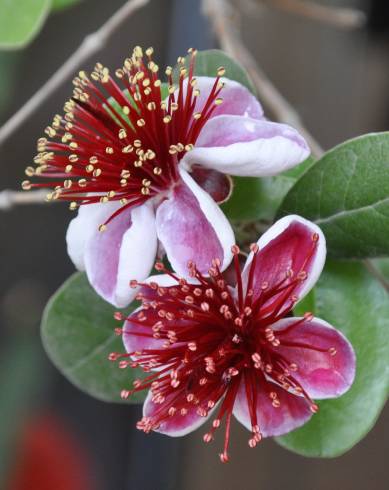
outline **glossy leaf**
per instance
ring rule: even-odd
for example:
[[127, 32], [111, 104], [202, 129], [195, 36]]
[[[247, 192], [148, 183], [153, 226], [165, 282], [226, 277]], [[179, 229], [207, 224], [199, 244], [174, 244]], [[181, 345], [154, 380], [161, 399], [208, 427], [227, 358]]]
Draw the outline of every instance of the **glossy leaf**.
[[[68, 279], [54, 295], [46, 306], [42, 322], [42, 338], [47, 353], [54, 364], [73, 384], [83, 391], [99, 399], [106, 401], [121, 402], [120, 393], [122, 389], [131, 389], [133, 380], [143, 374], [137, 370], [129, 368], [123, 370], [119, 369], [117, 364], [108, 360], [108, 355], [112, 352], [124, 352], [124, 348], [120, 337], [115, 334], [114, 329], [123, 325], [113, 318], [114, 308], [98, 297], [89, 284], [85, 275], [81, 273], [76, 273]], [[129, 398], [128, 402], [140, 402], [145, 396], [145, 392]]]
[[321, 227], [326, 236], [330, 255], [341, 258], [353, 258], [376, 257], [389, 254], [389, 133], [377, 133], [359, 137], [341, 144], [328, 152], [303, 175], [288, 193], [280, 207], [279, 215], [295, 213], [303, 216], [313, 221]]
[[49, 11], [51, 4], [51, 0], [19, 0], [16, 2], [8, 0], [0, 0], [0, 49], [7, 49], [20, 48], [29, 43], [40, 30]]
[[314, 457], [334, 457], [344, 453], [364, 437], [374, 424], [389, 394], [389, 371], [388, 367], [389, 349], [389, 301], [387, 293], [380, 283], [375, 280], [361, 264], [340, 262], [333, 262], [328, 264], [313, 294], [309, 295], [304, 306], [317, 316], [327, 321], [344, 333], [354, 346], [357, 358], [357, 372], [355, 382], [347, 393], [338, 398], [319, 402], [320, 409], [307, 424], [297, 430], [277, 439], [281, 445], [302, 455]]

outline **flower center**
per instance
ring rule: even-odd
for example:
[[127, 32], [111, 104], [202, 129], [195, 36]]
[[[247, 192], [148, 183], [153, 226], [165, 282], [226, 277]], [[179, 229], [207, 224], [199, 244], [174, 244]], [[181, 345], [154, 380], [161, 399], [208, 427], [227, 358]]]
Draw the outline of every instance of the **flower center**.
[[[142, 309], [128, 318], [123, 329], [117, 329], [117, 334], [123, 334], [125, 344], [127, 339], [138, 339], [151, 341], [156, 345], [145, 348], [136, 348], [125, 354], [111, 353], [110, 360], [119, 360], [119, 367], [140, 367], [148, 374], [146, 378], [136, 380], [132, 389], [122, 391], [122, 397], [126, 398], [137, 391], [150, 389], [152, 410], [143, 417], [136, 427], [147, 432], [163, 427], [180, 417], [207, 417], [212, 410], [217, 410], [211, 429], [204, 436], [204, 442], [211, 442], [216, 429], [225, 421], [225, 438], [224, 449], [220, 456], [222, 461], [227, 461], [230, 425], [234, 404], [239, 390], [244, 390], [252, 426], [252, 435], [249, 441], [249, 447], [255, 447], [262, 437], [257, 417], [258, 392], [264, 392], [275, 409], [280, 408], [281, 404], [277, 390], [282, 387], [290, 395], [304, 398], [312, 412], [316, 412], [318, 408], [305, 391], [295, 376], [298, 364], [289, 362], [278, 347], [292, 347], [316, 350], [321, 352], [319, 348], [304, 344], [300, 341], [293, 342], [282, 337], [273, 325], [291, 311], [297, 300], [295, 293], [307, 277], [304, 263], [299, 271], [286, 270], [284, 276], [275, 284], [262, 283], [260, 292], [255, 294], [252, 287], [258, 249], [256, 244], [252, 248], [253, 257], [247, 272], [241, 273], [238, 256], [239, 248], [233, 247], [237, 286], [235, 290], [230, 287], [219, 269], [220, 261], [215, 259], [207, 277], [203, 276], [193, 264], [189, 265], [193, 281], [187, 281], [166, 270], [162, 264], [156, 263], [157, 270], [165, 272], [174, 280], [172, 286], [162, 287], [156, 283], [142, 284], [132, 281], [132, 287], [142, 286], [137, 298], [142, 301]], [[307, 312], [302, 318], [294, 320], [282, 332], [290, 331], [302, 323], [312, 321], [313, 315]], [[314, 234], [312, 241], [312, 254], [316, 246], [317, 238]], [[116, 313], [117, 320], [122, 320], [122, 314]], [[329, 354], [335, 355], [336, 351], [330, 349]]]
[[136, 46], [131, 57], [125, 60], [124, 66], [114, 73], [125, 88], [119, 86], [107, 68], [98, 63], [89, 77], [83, 70], [74, 81], [75, 88], [72, 98], [64, 106], [65, 116], [56, 115], [51, 126], [47, 127], [45, 131], [49, 139], [45, 137], [38, 140], [38, 153], [34, 160], [38, 167], [28, 167], [25, 172], [29, 176], [41, 176], [51, 179], [50, 184], [24, 181], [22, 187], [26, 190], [36, 187], [53, 187], [53, 191], [48, 194], [47, 200], [59, 199], [71, 202], [70, 209], [76, 209], [79, 205], [99, 202], [118, 201], [123, 205], [108, 219], [105, 224], [126, 208], [141, 204], [171, 188], [179, 179], [178, 163], [193, 147], [202, 128], [222, 100], [219, 95], [223, 87], [220, 77], [225, 73], [224, 68], [219, 68], [212, 87], [204, 99], [204, 105], [197, 110], [196, 104], [200, 94], [194, 74], [196, 51], [190, 49], [188, 67], [185, 58], [178, 58], [177, 74], [170, 66], [166, 68], [167, 84], [163, 84], [158, 77], [159, 68], [152, 58], [153, 48], [146, 49], [144, 58], [142, 48]]

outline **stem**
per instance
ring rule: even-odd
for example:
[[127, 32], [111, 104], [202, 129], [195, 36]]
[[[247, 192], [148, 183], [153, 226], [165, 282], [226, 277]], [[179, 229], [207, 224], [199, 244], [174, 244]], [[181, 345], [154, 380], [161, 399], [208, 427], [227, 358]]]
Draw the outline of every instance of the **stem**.
[[34, 204], [41, 204], [45, 203], [45, 198], [49, 190], [40, 189], [38, 190], [30, 191], [28, 192], [22, 191], [4, 190], [0, 192], [0, 211], [11, 210], [15, 205]]
[[92, 55], [96, 53], [103, 48], [112, 35], [135, 11], [147, 4], [150, 0], [129, 0], [106, 21], [98, 30], [91, 34], [87, 35], [78, 48], [67, 60], [46, 82], [0, 129], [0, 145], [22, 125], [41, 105], [61, 84], [74, 74], [75, 71]]
[[350, 8], [344, 8], [322, 5], [310, 0], [261, 0], [270, 7], [290, 13], [308, 18], [312, 20], [327, 24], [338, 28], [349, 29], [361, 28], [366, 22], [366, 17], [365, 13], [358, 9]]

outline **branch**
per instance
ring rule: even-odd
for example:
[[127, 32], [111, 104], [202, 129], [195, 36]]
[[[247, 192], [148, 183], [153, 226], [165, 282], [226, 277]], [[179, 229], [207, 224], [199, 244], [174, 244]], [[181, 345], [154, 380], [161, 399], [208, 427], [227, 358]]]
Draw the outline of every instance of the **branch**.
[[98, 30], [91, 34], [87, 35], [76, 51], [67, 60], [47, 81], [7, 122], [0, 129], [0, 145], [39, 108], [44, 100], [53, 93], [65, 80], [74, 75], [75, 71], [92, 55], [96, 53], [104, 46], [115, 31], [137, 10], [147, 4], [150, 0], [129, 0], [106, 21]]
[[319, 156], [324, 152], [319, 144], [304, 126], [299, 115], [291, 105], [272, 83], [259, 66], [254, 58], [242, 42], [239, 31], [234, 20], [236, 12], [231, 5], [228, 0], [203, 0], [202, 4], [204, 13], [208, 18], [214, 30], [220, 44], [221, 48], [234, 58], [240, 61], [251, 77], [258, 93], [259, 97], [276, 119], [288, 124], [297, 129], [306, 139], [314, 155]]
[[40, 189], [38, 190], [30, 191], [27, 193], [24, 191], [4, 190], [0, 192], [0, 211], [10, 210], [16, 205], [21, 205], [34, 203], [35, 204], [41, 204], [45, 203], [45, 199], [49, 189]]
[[297, 15], [306, 17], [310, 19], [344, 29], [353, 29], [361, 27], [366, 23], [366, 16], [364, 12], [360, 10], [352, 8], [342, 8], [318, 4], [310, 0], [261, 0], [269, 6]]

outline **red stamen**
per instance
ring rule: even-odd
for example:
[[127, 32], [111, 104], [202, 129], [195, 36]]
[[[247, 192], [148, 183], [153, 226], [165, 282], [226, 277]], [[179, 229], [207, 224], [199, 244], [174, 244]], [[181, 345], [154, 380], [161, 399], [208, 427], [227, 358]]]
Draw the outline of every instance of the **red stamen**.
[[57, 199], [71, 202], [71, 209], [76, 209], [79, 205], [119, 201], [123, 205], [106, 220], [105, 226], [120, 213], [133, 206], [137, 206], [170, 190], [179, 179], [178, 164], [188, 150], [192, 149], [201, 130], [221, 100], [217, 97], [222, 89], [220, 77], [223, 72], [220, 68], [200, 114], [194, 112], [198, 95], [194, 76], [196, 51], [190, 50], [189, 70], [185, 65], [185, 58], [179, 58], [178, 89], [174, 86], [171, 67], [166, 68], [169, 95], [167, 102], [162, 99], [161, 82], [158, 77], [158, 67], [152, 59], [153, 49], [146, 49], [146, 59], [141, 48], [136, 47], [131, 57], [125, 60], [124, 66], [116, 71], [116, 77], [121, 80], [126, 90], [122, 89], [111, 76], [109, 70], [98, 63], [90, 76], [82, 71], [74, 80], [75, 89], [72, 98], [64, 105], [65, 116], [56, 115], [51, 126], [46, 128], [46, 133], [50, 140], [45, 137], [38, 140], [37, 168], [29, 167], [25, 170], [28, 176], [44, 177], [50, 179], [47, 183], [25, 181], [22, 186], [25, 190], [43, 187], [54, 187], [53, 191], [48, 196], [48, 200]]
[[[252, 246], [253, 257], [244, 283], [238, 260], [239, 248], [233, 247], [235, 270], [237, 278], [237, 298], [233, 295], [219, 268], [220, 261], [214, 260], [208, 276], [201, 274], [193, 263], [188, 264], [191, 276], [196, 280], [194, 284], [178, 277], [166, 269], [162, 263], [156, 263], [156, 270], [169, 274], [176, 282], [175, 286], [161, 287], [155, 283], [133, 285], [141, 288], [138, 298], [142, 301], [142, 310], [135, 315], [130, 316], [123, 332], [124, 337], [152, 338], [161, 340], [161, 346], [129, 353], [133, 361], [120, 361], [122, 366], [142, 367], [145, 373], [158, 366], [158, 371], [154, 372], [125, 392], [125, 396], [150, 387], [156, 409], [151, 416], [144, 417], [137, 426], [146, 432], [159, 428], [176, 417], [188, 416], [206, 416], [219, 404], [218, 412], [210, 430], [204, 437], [204, 442], [210, 442], [216, 429], [225, 421], [225, 435], [223, 451], [219, 458], [224, 462], [228, 461], [231, 417], [239, 388], [244, 387], [252, 429], [249, 447], [255, 447], [262, 438], [257, 417], [258, 390], [263, 389], [276, 410], [281, 404], [274, 387], [278, 386], [286, 390], [290, 396], [303, 397], [313, 412], [318, 408], [293, 375], [298, 369], [298, 364], [290, 364], [280, 353], [278, 346], [294, 347], [326, 352], [331, 356], [336, 355], [336, 350], [314, 347], [298, 341], [288, 340], [271, 328], [273, 323], [290, 310], [291, 297], [307, 276], [305, 268], [308, 261], [304, 261], [301, 269], [292, 274], [287, 270], [284, 277], [275, 284], [262, 285], [260, 294], [253, 294], [254, 275], [257, 261], [258, 246]], [[283, 332], [292, 332], [296, 326], [312, 320], [312, 313], [307, 313], [303, 318], [293, 322]]]

